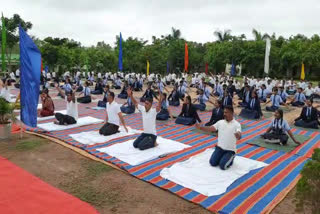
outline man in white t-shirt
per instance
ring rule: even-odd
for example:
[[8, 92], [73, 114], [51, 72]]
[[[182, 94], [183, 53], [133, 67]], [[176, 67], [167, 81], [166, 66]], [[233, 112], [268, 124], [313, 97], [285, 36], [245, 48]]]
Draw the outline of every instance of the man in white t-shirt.
[[199, 124], [195, 124], [196, 128], [204, 131], [213, 132], [218, 131], [218, 142], [212, 155], [209, 162], [213, 166], [218, 166], [223, 170], [225, 170], [232, 165], [236, 152], [236, 143], [241, 137], [241, 127], [240, 123], [236, 121], [233, 117], [234, 110], [232, 106], [224, 106], [224, 120], [219, 121], [212, 126], [202, 126]]
[[138, 103], [134, 97], [131, 89], [128, 89], [127, 93], [130, 97], [133, 103], [136, 107], [142, 114], [143, 126], [143, 133], [134, 141], [133, 146], [138, 149], [143, 150], [151, 148], [157, 146], [156, 139], [157, 139], [156, 128], [156, 116], [159, 111], [160, 113], [161, 107], [161, 100], [159, 101], [157, 106], [156, 108], [152, 108], [153, 99], [149, 97], [145, 99], [144, 106], [143, 106], [139, 104]]
[[108, 136], [116, 133], [119, 132], [120, 120], [125, 129], [127, 133], [128, 132], [120, 107], [120, 106], [114, 99], [115, 95], [114, 92], [109, 92], [107, 99], [108, 102], [106, 106], [107, 115], [106, 116], [106, 123], [100, 128], [99, 132], [101, 135]]

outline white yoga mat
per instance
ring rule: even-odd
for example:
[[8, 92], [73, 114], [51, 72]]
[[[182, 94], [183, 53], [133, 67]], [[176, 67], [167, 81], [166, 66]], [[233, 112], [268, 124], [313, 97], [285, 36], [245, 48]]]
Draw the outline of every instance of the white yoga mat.
[[[38, 122], [46, 120], [53, 119], [55, 118], [54, 114], [53, 116], [41, 117], [37, 117], [37, 120]], [[57, 113], [66, 114], [67, 111], [66, 110], [62, 110], [60, 111], [56, 111], [53, 113]], [[20, 120], [20, 114], [18, 117], [17, 115], [17, 119]]]
[[268, 165], [263, 162], [253, 160], [239, 156], [236, 156], [232, 166], [226, 170], [222, 170], [218, 167], [214, 167], [209, 164], [209, 161], [214, 149], [207, 149], [207, 150], [183, 162], [176, 163], [169, 168], [165, 168], [160, 172], [160, 176], [171, 181], [175, 183], [191, 189], [204, 195], [209, 196], [219, 195], [225, 192], [230, 185], [239, 178], [243, 176], [252, 170], [259, 168], [264, 167]]
[[58, 131], [65, 130], [69, 129], [83, 126], [87, 125], [96, 124], [104, 122], [104, 120], [95, 118], [90, 116], [85, 117], [79, 118], [78, 119], [76, 124], [68, 125], [59, 125], [55, 124], [52, 122], [48, 123], [38, 124], [38, 128], [45, 129], [43, 130], [50, 131]]
[[95, 107], [91, 107], [91, 109], [96, 110], [106, 110], [106, 108], [97, 106]]
[[141, 133], [141, 131], [133, 129], [129, 128], [131, 127], [127, 127], [128, 129], [128, 133], [123, 129], [125, 128], [121, 126], [120, 128], [120, 132], [109, 136], [104, 136], [99, 134], [99, 131], [95, 131], [83, 132], [75, 134], [68, 135], [78, 142], [82, 144], [90, 145], [94, 145], [94, 144], [107, 142], [114, 139], [131, 135], [138, 133]]
[[140, 150], [133, 147], [134, 140], [127, 141], [122, 143], [118, 143], [114, 145], [104, 148], [98, 149], [98, 151], [109, 154], [109, 155], [117, 158], [122, 161], [127, 163], [133, 166], [138, 165], [151, 160], [158, 158], [159, 156], [177, 152], [189, 147], [191, 146], [171, 140], [159, 137], [157, 139], [158, 146], [145, 150]]

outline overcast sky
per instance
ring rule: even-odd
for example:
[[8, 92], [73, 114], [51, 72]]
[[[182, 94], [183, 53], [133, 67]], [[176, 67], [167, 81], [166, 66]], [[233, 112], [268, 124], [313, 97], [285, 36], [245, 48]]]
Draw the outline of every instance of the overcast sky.
[[213, 32], [218, 29], [230, 29], [234, 35], [246, 34], [247, 38], [253, 38], [251, 33], [253, 28], [264, 33], [282, 35], [286, 37], [300, 33], [310, 36], [320, 32], [320, 5], [319, 0], [160, 0], [156, 1], [148, 0], [135, 1], [131, 0], [0, 0], [0, 9], [6, 17], [10, 17], [16, 12], [26, 21], [33, 22], [33, 28], [29, 33], [42, 39], [48, 36], [57, 37], [68, 37], [80, 42], [84, 45], [94, 45], [99, 41], [104, 41], [114, 46], [115, 36], [122, 32], [124, 40], [130, 36], [142, 38], [151, 41], [151, 37], [169, 34], [172, 26], [181, 30], [183, 38], [202, 43], [215, 40]]

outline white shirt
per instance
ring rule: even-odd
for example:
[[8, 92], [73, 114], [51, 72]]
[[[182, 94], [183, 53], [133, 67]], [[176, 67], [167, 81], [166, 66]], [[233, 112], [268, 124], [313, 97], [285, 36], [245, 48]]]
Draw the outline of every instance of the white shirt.
[[71, 116], [72, 117], [76, 120], [78, 120], [78, 107], [77, 100], [76, 98], [74, 103], [73, 101], [68, 102], [67, 100], [67, 96], [65, 99], [67, 103], [67, 115]]
[[120, 126], [120, 122], [119, 115], [117, 115], [121, 112], [120, 108], [120, 105], [114, 101], [110, 104], [108, 101], [107, 106], [108, 107], [106, 107], [108, 119], [108, 123], [113, 124], [119, 126]]
[[48, 77], [46, 78], [51, 79], [51, 75], [48, 71], [47, 76]]
[[151, 108], [147, 113], [145, 107], [141, 105], [138, 105], [138, 110], [142, 113], [143, 127], [143, 133], [156, 135], [156, 118], [157, 112], [155, 108]]
[[307, 96], [311, 96], [314, 92], [315, 91], [311, 88], [312, 89], [306, 88], [304, 91], [305, 95]]
[[15, 76], [13, 72], [10, 73], [10, 78], [14, 80], [15, 80]]
[[56, 73], [54, 72], [52, 72], [52, 77], [55, 78], [56, 77]]
[[19, 77], [20, 75], [20, 70], [18, 68], [16, 71], [16, 76]]
[[4, 88], [3, 88], [1, 89], [0, 90], [0, 97], [4, 98], [6, 101], [10, 102], [11, 100], [10, 91], [8, 87], [8, 89]]
[[234, 119], [232, 121], [228, 122], [225, 120], [221, 120], [219, 121], [213, 125], [218, 132], [218, 143], [217, 145], [221, 148], [225, 150], [228, 150], [236, 152], [236, 144], [237, 140], [234, 134], [237, 132], [241, 132], [241, 124]]

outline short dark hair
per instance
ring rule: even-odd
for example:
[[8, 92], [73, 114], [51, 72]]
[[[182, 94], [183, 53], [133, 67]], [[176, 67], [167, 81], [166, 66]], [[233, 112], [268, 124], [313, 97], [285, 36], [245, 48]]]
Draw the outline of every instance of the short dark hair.
[[110, 91], [109, 93], [109, 97], [110, 95], [113, 99], [115, 96], [114, 92]]
[[225, 109], [233, 113], [234, 113], [234, 109], [233, 106], [229, 105], [225, 106], [224, 109]]
[[148, 97], [144, 100], [152, 104], [153, 102], [153, 98], [152, 97]]

